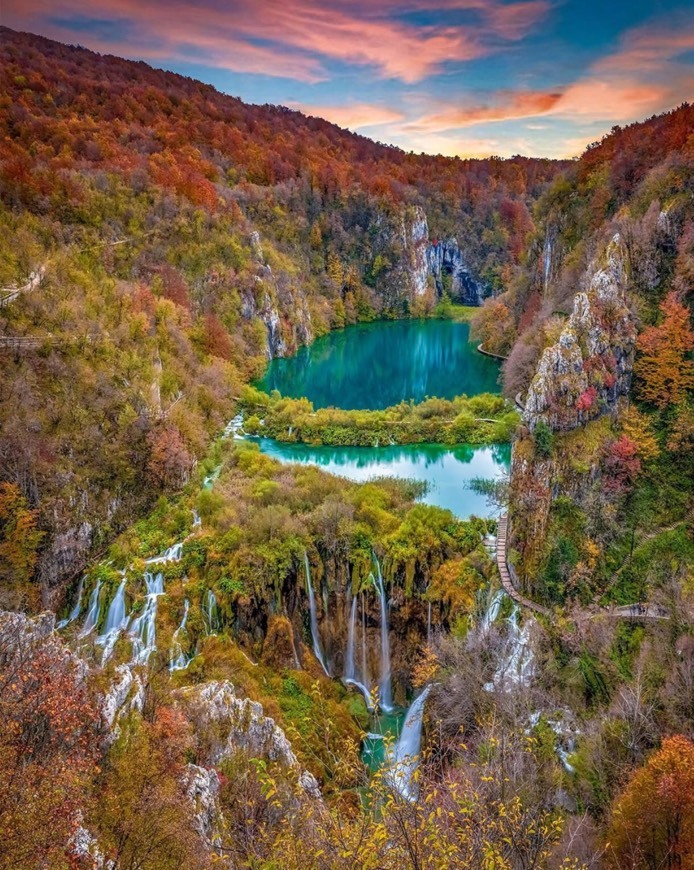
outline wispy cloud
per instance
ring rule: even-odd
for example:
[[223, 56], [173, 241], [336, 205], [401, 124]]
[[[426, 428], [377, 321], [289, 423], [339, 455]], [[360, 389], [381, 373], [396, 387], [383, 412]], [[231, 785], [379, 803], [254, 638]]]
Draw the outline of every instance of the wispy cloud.
[[[344, 0], [201, 0], [195, 3], [171, 0], [164, 11], [159, 0], [102, 0], [96, 11], [89, 0], [62, 0], [58, 20], [54, 0], [5, 0], [9, 20], [17, 24], [38, 24], [60, 38], [80, 37], [98, 48], [149, 58], [185, 60], [242, 72], [266, 73], [312, 83], [327, 78], [326, 60], [371, 67], [381, 76], [412, 84], [443, 69], [447, 63], [469, 61], [498, 50], [499, 42], [518, 40], [540, 21], [549, 8], [547, 0], [506, 3], [493, 0], [407, 0], [373, 3], [361, 0], [349, 3]], [[97, 15], [100, 23], [110, 19], [119, 25], [130, 24], [133, 39], [108, 38], [101, 26], [89, 41], [89, 17]], [[445, 16], [433, 14], [448, 10], [467, 11], [471, 17], [469, 24], [447, 25]], [[405, 20], [402, 13], [414, 11], [432, 15], [428, 23], [414, 24]]]
[[423, 116], [405, 125], [405, 129], [412, 133], [429, 132], [443, 132], [475, 125], [480, 123], [533, 117], [547, 113], [561, 100], [562, 94], [558, 92], [529, 91], [499, 91], [494, 94], [489, 104], [447, 109], [437, 113]]

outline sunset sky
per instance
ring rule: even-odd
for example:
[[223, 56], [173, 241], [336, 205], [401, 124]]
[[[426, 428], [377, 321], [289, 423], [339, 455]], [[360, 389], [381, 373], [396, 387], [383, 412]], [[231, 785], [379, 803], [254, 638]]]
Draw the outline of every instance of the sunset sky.
[[574, 156], [614, 125], [636, 121], [694, 98], [694, 0], [654, 2], [649, 0], [382, 0], [165, 0], [0, 0], [1, 24], [129, 58], [198, 78], [249, 102], [282, 104], [323, 117], [377, 140], [412, 150], [463, 156], [499, 155]]

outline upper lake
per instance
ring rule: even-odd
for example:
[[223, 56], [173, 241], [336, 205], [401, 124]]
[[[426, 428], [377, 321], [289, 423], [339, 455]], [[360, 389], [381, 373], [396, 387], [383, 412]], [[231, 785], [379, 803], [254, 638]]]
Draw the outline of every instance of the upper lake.
[[469, 338], [469, 324], [445, 320], [419, 320], [378, 321], [333, 332], [300, 349], [293, 357], [272, 360], [264, 377], [257, 385], [267, 392], [277, 389], [283, 396], [309, 399], [316, 408], [335, 406], [346, 409], [381, 409], [409, 400], [420, 402], [427, 397], [451, 398], [464, 394], [471, 395], [487, 392], [499, 392], [499, 366], [496, 361], [479, 353]]

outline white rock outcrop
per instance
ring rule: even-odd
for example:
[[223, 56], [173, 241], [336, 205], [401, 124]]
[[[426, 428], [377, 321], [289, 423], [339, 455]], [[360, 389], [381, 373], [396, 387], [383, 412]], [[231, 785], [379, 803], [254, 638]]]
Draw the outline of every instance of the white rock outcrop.
[[633, 364], [636, 335], [636, 327], [626, 300], [625, 287], [627, 280], [624, 246], [618, 234], [614, 236], [607, 249], [605, 267], [593, 270], [587, 291], [576, 293], [572, 312], [556, 343], [545, 349], [525, 400], [524, 421], [532, 431], [542, 419], [552, 430], [569, 430], [594, 417], [614, 409], [619, 398], [628, 394]]
[[241, 750], [253, 757], [265, 758], [296, 771], [305, 793], [312, 795], [321, 795], [318, 783], [308, 771], [301, 771], [299, 763], [283, 730], [269, 717], [265, 715], [261, 704], [250, 699], [237, 697], [233, 684], [227, 680], [179, 689], [177, 696], [202, 743], [202, 752], [206, 766], [215, 767]]

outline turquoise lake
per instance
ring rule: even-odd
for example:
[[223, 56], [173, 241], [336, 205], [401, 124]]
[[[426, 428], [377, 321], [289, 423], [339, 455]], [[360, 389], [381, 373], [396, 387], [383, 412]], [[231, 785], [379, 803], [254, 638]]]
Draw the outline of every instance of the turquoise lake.
[[[364, 324], [334, 332], [301, 349], [294, 357], [273, 360], [259, 386], [268, 391], [276, 388], [285, 396], [309, 398], [317, 407], [381, 409], [411, 399], [418, 403], [427, 396], [451, 397], [498, 391], [499, 364], [479, 353], [469, 340], [469, 324], [442, 320], [409, 320]], [[425, 480], [429, 489], [421, 501], [452, 510], [458, 517], [489, 516], [494, 512], [483, 496], [470, 489], [470, 481], [476, 478], [497, 479], [507, 473], [510, 462], [510, 444], [475, 447], [465, 444], [446, 446], [429, 444], [373, 447], [317, 447], [258, 438], [261, 450], [281, 462], [316, 465], [331, 473], [359, 482], [382, 476]]]
[[484, 496], [469, 488], [469, 482], [475, 478], [498, 479], [508, 470], [510, 462], [510, 445], [495, 445], [488, 447], [425, 445], [416, 445], [370, 448], [354, 447], [313, 447], [308, 445], [283, 443], [270, 439], [257, 439], [262, 451], [281, 462], [317, 465], [326, 471], [361, 483], [375, 477], [388, 476], [425, 480], [430, 488], [421, 501], [449, 509], [462, 519], [471, 515], [490, 516], [492, 511]]
[[272, 360], [258, 387], [268, 392], [277, 389], [284, 396], [310, 399], [316, 408], [333, 406], [348, 409], [382, 409], [411, 399], [420, 403], [426, 396], [450, 398], [463, 394], [472, 395], [484, 392], [499, 392], [499, 363], [479, 353], [469, 339], [469, 324], [445, 320], [398, 320], [361, 324], [333, 332], [316, 340], [312, 345], [300, 348], [293, 357]]

